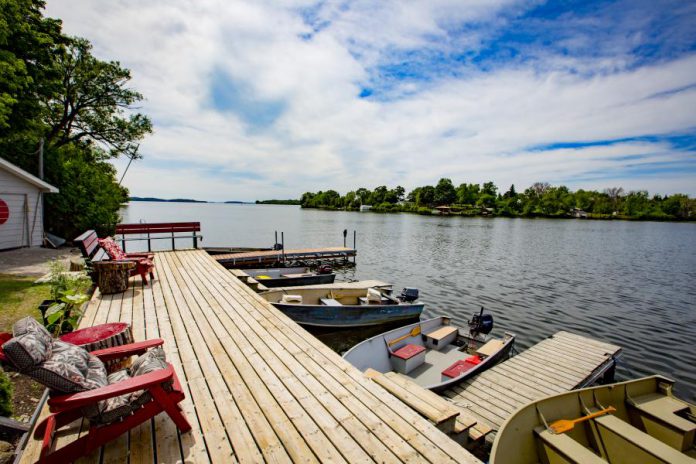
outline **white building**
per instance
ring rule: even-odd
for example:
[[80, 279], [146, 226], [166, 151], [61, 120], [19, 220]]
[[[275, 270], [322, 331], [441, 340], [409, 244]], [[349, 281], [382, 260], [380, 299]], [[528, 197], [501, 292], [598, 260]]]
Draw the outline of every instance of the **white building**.
[[43, 231], [42, 193], [57, 193], [58, 189], [0, 157], [0, 250], [20, 247], [39, 246], [43, 245], [44, 229]]

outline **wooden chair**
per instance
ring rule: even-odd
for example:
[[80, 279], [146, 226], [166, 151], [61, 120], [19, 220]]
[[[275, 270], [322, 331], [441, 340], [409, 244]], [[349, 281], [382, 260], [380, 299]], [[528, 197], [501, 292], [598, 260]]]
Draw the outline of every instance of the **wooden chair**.
[[145, 285], [148, 285], [147, 274], [154, 280], [154, 265], [153, 261], [154, 257], [154, 253], [125, 253], [112, 238], [103, 239], [99, 239], [95, 230], [89, 230], [74, 239], [74, 243], [78, 246], [82, 253], [85, 260], [92, 263], [106, 260], [119, 261], [132, 261], [136, 263], [136, 267], [130, 271], [130, 275], [140, 275]]
[[[86, 353], [82, 348], [54, 339], [32, 318], [26, 318], [15, 324], [14, 337], [8, 338], [8, 334], [0, 334], [0, 341], [4, 342], [0, 350], [0, 361], [31, 377], [49, 387], [51, 396], [47, 404], [52, 414], [36, 426], [34, 437], [42, 440], [41, 454], [38, 463], [61, 463], [72, 462], [91, 453], [127, 431], [163, 412], [167, 413], [182, 433], [189, 431], [191, 427], [178, 404], [186, 397], [172, 365], [163, 360], [164, 354], [160, 347], [164, 341], [156, 339]], [[58, 429], [84, 417], [90, 421], [89, 432], [54, 451], [54, 438]], [[102, 372], [104, 362], [127, 358], [134, 355], [142, 355], [133, 362], [132, 374], [127, 370], [117, 371], [100, 383], [95, 381], [94, 372]], [[54, 367], [62, 362], [70, 373], [75, 372], [86, 358], [88, 369], [81, 371], [85, 376], [76, 380], [74, 375], [66, 376], [64, 369]]]

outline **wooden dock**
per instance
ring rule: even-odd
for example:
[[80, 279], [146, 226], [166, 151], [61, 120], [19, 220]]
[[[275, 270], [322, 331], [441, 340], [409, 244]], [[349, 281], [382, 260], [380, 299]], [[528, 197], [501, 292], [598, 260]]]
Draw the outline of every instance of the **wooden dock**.
[[[303, 329], [270, 305], [202, 250], [159, 252], [155, 256], [156, 278], [151, 286], [143, 287], [139, 278], [131, 279], [132, 287], [125, 293], [113, 295], [94, 294], [81, 323], [81, 327], [115, 321], [131, 322], [135, 340], [162, 337], [168, 359], [174, 366], [187, 396], [181, 405], [194, 430], [180, 435], [171, 421], [164, 414], [130, 431], [80, 462], [126, 463], [332, 462], [480, 462], [434, 426], [369, 379]], [[70, 442], [86, 430], [87, 422], [77, 421], [57, 438], [59, 445]], [[24, 463], [36, 462], [41, 442], [31, 438], [21, 458]], [[44, 407], [40, 419], [48, 413]]]
[[225, 267], [253, 267], [271, 266], [287, 262], [300, 261], [333, 260], [340, 259], [347, 260], [351, 257], [355, 257], [357, 253], [356, 249], [343, 247], [327, 247], [325, 248], [311, 248], [299, 249], [277, 250], [257, 251], [238, 253], [215, 254], [213, 258]]
[[[490, 426], [494, 432], [498, 430], [504, 421], [523, 405], [544, 397], [587, 386], [597, 381], [615, 366], [615, 359], [621, 351], [620, 347], [568, 332], [561, 331], [526, 350], [520, 354], [484, 372], [476, 377], [442, 393], [479, 422]], [[494, 434], [490, 434], [489, 439], [493, 438]]]

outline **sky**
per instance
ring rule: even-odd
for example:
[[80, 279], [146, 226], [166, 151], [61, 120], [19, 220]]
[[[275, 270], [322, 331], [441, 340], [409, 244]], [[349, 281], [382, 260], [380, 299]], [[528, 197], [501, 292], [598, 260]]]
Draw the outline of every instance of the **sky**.
[[[493, 181], [504, 191], [513, 183], [519, 192], [536, 181], [594, 190], [614, 187], [660, 194], [685, 193], [696, 196], [696, 1], [627, 0], [535, 1], [509, 0], [349, 1], [121, 0], [48, 0], [46, 15], [63, 19], [64, 32], [90, 39], [99, 58], [118, 61], [133, 72], [131, 86], [146, 96], [137, 109], [153, 118], [154, 132], [141, 143], [142, 158], [131, 165], [123, 181], [133, 195], [216, 201], [297, 198], [304, 192], [333, 189], [343, 193], [360, 187], [433, 185], [443, 176], [456, 183]], [[116, 160], [121, 174], [126, 160]]]

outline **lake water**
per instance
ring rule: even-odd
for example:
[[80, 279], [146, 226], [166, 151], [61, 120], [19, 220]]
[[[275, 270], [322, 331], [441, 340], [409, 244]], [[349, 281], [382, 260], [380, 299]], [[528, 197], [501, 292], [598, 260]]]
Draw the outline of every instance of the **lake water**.
[[[349, 229], [348, 246], [352, 245], [352, 230], [357, 230], [357, 267], [339, 270], [339, 279], [380, 279], [395, 284], [396, 289], [406, 286], [418, 287], [426, 306], [425, 317], [449, 313], [460, 327], [482, 306], [495, 315], [495, 335], [509, 330], [517, 335], [517, 349], [521, 351], [560, 330], [571, 331], [623, 346], [624, 354], [616, 376], [620, 379], [660, 373], [677, 380], [677, 393], [685, 399], [696, 401], [696, 223], [667, 223], [645, 222], [444, 217], [307, 210], [292, 206], [132, 202], [123, 211], [123, 222], [201, 221], [204, 246], [273, 246], [275, 231], [284, 231], [286, 248], [343, 245], [343, 229]], [[320, 334], [320, 338], [341, 352], [371, 332], [362, 330], [359, 334]], [[190, 239], [180, 245], [190, 246]]]

